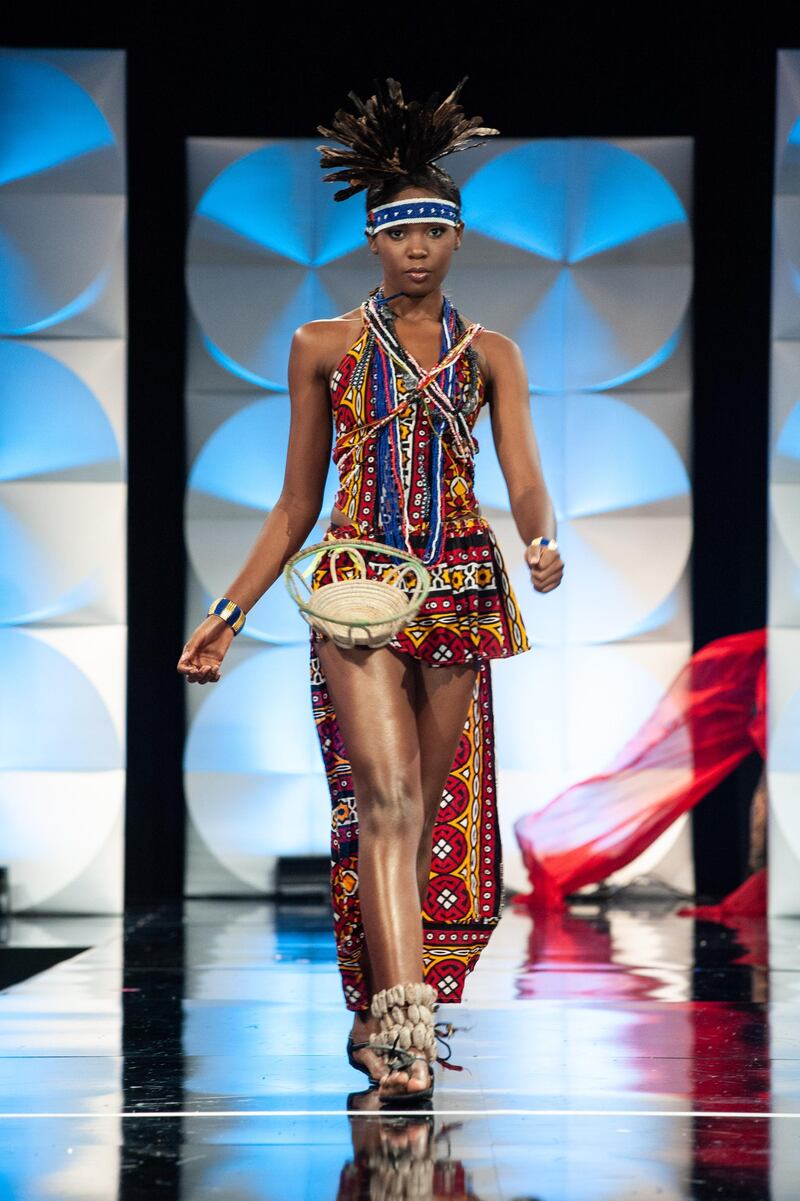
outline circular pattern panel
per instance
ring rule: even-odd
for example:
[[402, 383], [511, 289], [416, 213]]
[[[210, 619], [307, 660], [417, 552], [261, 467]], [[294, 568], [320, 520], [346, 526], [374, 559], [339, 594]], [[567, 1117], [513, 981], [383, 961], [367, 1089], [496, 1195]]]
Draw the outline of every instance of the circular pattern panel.
[[[645, 374], [673, 353], [676, 331], [685, 314], [692, 283], [691, 243], [686, 212], [674, 189], [659, 171], [639, 156], [605, 142], [586, 139], [552, 140], [531, 142], [497, 156], [471, 176], [462, 189], [466, 227], [502, 244], [493, 251], [465, 240], [461, 255], [469, 266], [459, 272], [476, 297], [485, 296], [484, 325], [497, 309], [502, 330], [519, 342], [530, 368], [533, 389], [554, 392], [612, 387]], [[496, 285], [490, 292], [485, 288], [486, 261], [493, 258]]]
[[[770, 473], [770, 493], [771, 507], [780, 536], [796, 569], [800, 570], [800, 404], [795, 404], [779, 432], [771, 458]], [[797, 585], [796, 597], [800, 596], [800, 579], [796, 579]]]
[[356, 207], [334, 203], [320, 182], [318, 156], [309, 144], [274, 143], [230, 163], [211, 183], [196, 206], [188, 233], [186, 281], [192, 310], [205, 335], [207, 350], [222, 366], [242, 378], [265, 387], [283, 389], [287, 382], [287, 351], [292, 332], [302, 321], [336, 313], [336, 304], [318, 271], [364, 244], [363, 213]]
[[553, 593], [534, 592], [518, 535], [507, 516], [507, 490], [487, 423], [477, 426], [484, 434], [476, 461], [476, 494], [508, 534], [508, 544], [519, 548], [507, 567], [527, 627], [534, 640], [543, 643], [612, 641], [663, 623], [665, 615], [657, 611], [669, 598], [685, 568], [691, 544], [690, 486], [686, 469], [675, 447], [660, 427], [618, 396], [581, 394], [555, 398], [541, 395], [534, 398], [534, 421], [557, 519], [558, 541], [564, 563], [569, 564], [553, 604]]
[[6, 573], [0, 593], [0, 620], [7, 623], [48, 619], [90, 603], [98, 593], [95, 576], [112, 546], [124, 544], [125, 497], [118, 446], [109, 419], [94, 394], [69, 368], [43, 352], [24, 343], [0, 343], [0, 552], [5, 563], [14, 563], [14, 571]]
[[4, 231], [0, 249], [0, 335], [32, 334], [60, 323], [91, 306], [105, 286], [107, 268], [124, 227], [124, 172], [115, 139], [107, 120], [91, 96], [68, 75], [51, 64], [0, 54], [0, 89], [6, 115], [0, 164], [0, 222]]
[[[189, 476], [185, 518], [188, 551], [194, 570], [210, 597], [216, 597], [239, 570], [257, 536], [266, 512], [272, 510], [282, 490], [289, 438], [290, 402], [286, 394], [276, 394], [250, 405], [233, 415], [212, 434], [194, 461]], [[248, 636], [273, 642], [296, 642], [308, 637], [308, 630], [280, 577], [248, 613], [246, 628]], [[324, 491], [322, 515], [303, 543], [304, 547], [321, 540], [338, 484], [338, 474], [330, 461]]]
[[123, 766], [123, 754], [111, 715], [96, 688], [76, 663], [31, 633], [10, 627], [0, 629], [0, 645], [5, 676], [15, 682], [15, 703], [6, 705], [0, 730], [0, 771], [48, 770], [53, 771], [105, 771]]
[[190, 730], [184, 755], [187, 801], [195, 827], [215, 857], [237, 878], [257, 889], [265, 888], [264, 863], [270, 856], [313, 853], [324, 854], [330, 847], [329, 804], [311, 709], [308, 646], [297, 648], [282, 648], [258, 651], [222, 676], [197, 713]]

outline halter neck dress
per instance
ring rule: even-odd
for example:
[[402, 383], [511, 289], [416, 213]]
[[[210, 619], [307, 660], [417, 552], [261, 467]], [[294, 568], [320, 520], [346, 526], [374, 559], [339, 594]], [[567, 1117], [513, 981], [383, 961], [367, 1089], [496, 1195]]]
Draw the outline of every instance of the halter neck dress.
[[[460, 1003], [466, 976], [473, 970], [500, 917], [503, 897], [502, 856], [498, 821], [492, 690], [490, 660], [520, 654], [531, 648], [495, 535], [480, 510], [474, 491], [474, 461], [447, 455], [444, 473], [444, 542], [441, 560], [429, 566], [433, 586], [415, 618], [388, 643], [393, 650], [437, 667], [469, 662], [477, 668], [469, 712], [443, 794], [432, 840], [432, 862], [422, 921], [424, 980], [436, 988], [440, 1002]], [[337, 957], [346, 1007], [355, 1012], [371, 1003], [361, 965], [365, 941], [358, 890], [358, 817], [350, 764], [317, 650], [317, 633], [310, 630], [310, 676], [312, 708], [331, 800], [331, 896]], [[367, 386], [368, 330], [364, 324], [357, 339], [345, 353], [330, 379], [334, 435], [339, 436], [374, 419]], [[334, 503], [351, 520], [346, 525], [329, 524], [323, 541], [359, 538], [385, 542], [379, 517], [373, 527], [361, 514], [374, 511], [376, 438], [366, 439], [356, 470], [350, 465]], [[401, 422], [402, 470], [410, 472], [426, 427], [410, 415]], [[413, 552], [424, 545], [423, 496], [411, 490], [411, 519]], [[478, 359], [463, 353], [456, 363], [457, 388], [465, 388]], [[327, 554], [310, 577], [312, 590], [331, 581]], [[467, 417], [471, 431], [486, 400], [485, 381], [478, 370], [478, 402]], [[368, 574], [380, 578], [392, 561], [379, 555], [367, 557]], [[348, 561], [340, 555], [336, 574], [346, 577]], [[333, 460], [337, 466], [341, 455], [334, 443]], [[398, 377], [398, 394], [404, 391], [403, 376]], [[421, 522], [414, 533], [415, 513]]]

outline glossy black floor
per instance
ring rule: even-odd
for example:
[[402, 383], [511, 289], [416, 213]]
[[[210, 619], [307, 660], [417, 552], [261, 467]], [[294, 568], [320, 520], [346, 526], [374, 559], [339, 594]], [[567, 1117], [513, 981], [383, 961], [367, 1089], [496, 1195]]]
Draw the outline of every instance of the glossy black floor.
[[613, 904], [582, 901], [563, 916], [533, 919], [509, 904], [458, 1006], [442, 1006], [436, 1016], [470, 1028], [451, 1039], [457, 1071], [438, 1069], [434, 1106], [429, 1112], [380, 1113], [344, 1054], [350, 1018], [343, 1005], [327, 908], [251, 901], [194, 901], [119, 918], [13, 917], [7, 929], [9, 947], [69, 947], [71, 957], [0, 993], [0, 1199], [253, 1199], [467, 1198], [551, 1201], [694, 1198], [736, 1201], [800, 1197], [800, 919], [749, 921], [732, 928], [677, 915], [678, 901]]

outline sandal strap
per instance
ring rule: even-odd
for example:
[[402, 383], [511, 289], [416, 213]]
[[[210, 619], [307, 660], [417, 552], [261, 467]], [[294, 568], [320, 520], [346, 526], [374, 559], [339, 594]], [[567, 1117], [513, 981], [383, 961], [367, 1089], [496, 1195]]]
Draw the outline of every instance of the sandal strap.
[[[451, 1049], [446, 1039], [451, 1037], [457, 1028], [451, 1022], [440, 1022], [434, 1024], [434, 1030], [435, 1036], [444, 1046], [449, 1052], [445, 1059], [450, 1059], [452, 1054]], [[437, 1059], [442, 1059], [438, 1055]]]
[[441, 1042], [448, 1053], [445, 1057], [437, 1055], [436, 1062], [440, 1063], [446, 1069], [459, 1071], [464, 1070], [463, 1065], [452, 1064], [448, 1061], [452, 1058], [452, 1050], [446, 1039], [450, 1037], [458, 1030], [468, 1030], [470, 1027], [459, 1027], [450, 1022], [441, 1022], [433, 1024], [434, 1033], [436, 1038]]
[[408, 1071], [416, 1060], [420, 1060], [426, 1063], [431, 1073], [431, 1062], [423, 1052], [413, 1053], [392, 1043], [375, 1043], [369, 1044], [373, 1050], [387, 1058], [387, 1067], [390, 1071], [403, 1070]]

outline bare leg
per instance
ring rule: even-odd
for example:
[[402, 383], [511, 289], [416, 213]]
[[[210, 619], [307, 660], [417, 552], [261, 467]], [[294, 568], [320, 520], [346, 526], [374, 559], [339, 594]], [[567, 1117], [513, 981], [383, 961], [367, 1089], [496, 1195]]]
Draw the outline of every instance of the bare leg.
[[763, 764], [761, 770], [751, 802], [750, 827], [750, 847], [748, 865], [750, 873], [754, 873], [766, 866], [766, 854], [768, 803], [768, 795], [765, 764]]
[[[450, 772], [468, 714], [477, 671], [476, 667], [461, 664], [450, 668], [435, 668], [415, 660], [417, 725], [420, 748], [424, 817], [416, 864], [420, 909], [424, 908], [431, 869], [432, 839], [444, 787]], [[365, 1041], [371, 1031], [378, 1028], [378, 1021], [370, 1016], [355, 1014], [353, 1030], [354, 1041]], [[372, 994], [375, 990], [368, 946], [365, 941], [361, 961], [368, 993]], [[365, 1051], [357, 1053], [357, 1057], [373, 1054]]]
[[[418, 889], [421, 910], [426, 900], [431, 864], [431, 843], [444, 787], [447, 781], [467, 718], [478, 669], [469, 665], [457, 665], [450, 668], [432, 667], [421, 661], [415, 661], [417, 726], [420, 749], [424, 818], [417, 858]], [[365, 943], [361, 961], [368, 989], [372, 992], [369, 950]]]
[[[423, 980], [421, 919], [416, 864], [424, 818], [416, 712], [416, 684], [413, 661], [385, 647], [372, 650], [345, 650], [329, 640], [318, 643], [318, 651], [352, 770], [359, 825], [358, 884], [362, 920], [369, 956], [374, 991], [402, 982]], [[372, 1074], [385, 1077], [381, 1095], [418, 1091], [429, 1083], [429, 1069], [422, 1059], [408, 1072], [387, 1072], [380, 1057], [365, 1050], [359, 1055]]]

